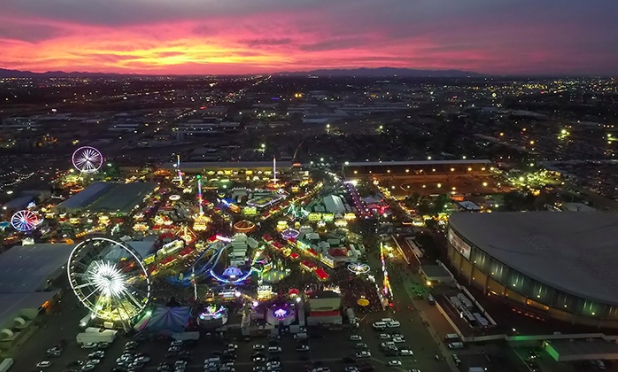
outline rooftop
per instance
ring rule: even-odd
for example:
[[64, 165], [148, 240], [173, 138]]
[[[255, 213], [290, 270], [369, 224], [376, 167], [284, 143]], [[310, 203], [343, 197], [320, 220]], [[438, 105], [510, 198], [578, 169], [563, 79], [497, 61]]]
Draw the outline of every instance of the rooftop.
[[464, 159], [460, 160], [430, 160], [408, 161], [384, 161], [354, 162], [350, 162], [345, 166], [400, 166], [423, 165], [442, 165], [465, 164], [492, 164], [491, 160], [469, 160]]
[[86, 209], [94, 212], [105, 211], [117, 211], [127, 213], [136, 205], [143, 201], [145, 196], [154, 190], [157, 185], [155, 183], [143, 182], [135, 182], [126, 184], [99, 182], [95, 182], [70, 198], [56, 206], [60, 209]]
[[0, 293], [25, 293], [34, 292], [45, 283], [48, 278], [61, 267], [66, 264], [73, 248], [73, 245], [59, 244], [36, 244], [29, 246], [15, 246], [0, 255]]
[[48, 292], [16, 293], [0, 293], [0, 326], [4, 325], [9, 320], [17, 314], [19, 314], [19, 311], [25, 309], [39, 309], [47, 301], [53, 298], [57, 291], [52, 291]]
[[598, 302], [617, 305], [618, 287], [617, 253], [618, 247], [618, 227], [616, 214], [597, 212], [520, 212], [500, 213], [455, 213], [450, 216], [450, 225], [470, 242], [501, 262], [526, 275], [547, 285], [571, 294]]
[[124, 213], [128, 213], [137, 205], [143, 201], [145, 197], [153, 191], [157, 186], [157, 184], [148, 182], [132, 182], [134, 183], [122, 184], [118, 184], [116, 185], [104, 195], [100, 197], [89, 205], [87, 208], [91, 211], [95, 212], [104, 211], [116, 211]]
[[83, 190], [76, 194], [59, 204], [58, 204], [57, 208], [66, 208], [71, 209], [80, 208], [84, 208], [94, 201], [102, 196], [113, 188], [115, 186], [113, 184], [102, 182], [95, 182], [87, 187]]
[[[181, 170], [186, 169], [245, 169], [268, 168], [273, 168], [273, 161], [250, 161], [228, 162], [216, 162], [206, 161], [204, 162], [181, 162]], [[292, 161], [277, 161], [276, 164], [277, 168], [292, 168]], [[166, 163], [161, 167], [171, 170], [175, 168], [173, 163]]]

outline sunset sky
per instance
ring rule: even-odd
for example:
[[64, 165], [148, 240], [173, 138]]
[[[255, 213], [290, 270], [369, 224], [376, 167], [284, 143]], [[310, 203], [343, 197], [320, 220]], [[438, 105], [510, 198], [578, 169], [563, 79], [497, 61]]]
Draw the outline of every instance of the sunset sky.
[[425, 69], [459, 69], [491, 74], [617, 74], [617, 0], [254, 0], [0, 0], [0, 68], [39, 71], [51, 70], [163, 74], [235, 74], [309, 70], [321, 68], [398, 67]]

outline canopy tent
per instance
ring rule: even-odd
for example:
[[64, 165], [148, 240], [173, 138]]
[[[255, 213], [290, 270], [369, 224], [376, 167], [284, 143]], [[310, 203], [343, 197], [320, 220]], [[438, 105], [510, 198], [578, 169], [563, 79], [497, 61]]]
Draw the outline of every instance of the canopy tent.
[[154, 309], [152, 316], [146, 325], [145, 330], [157, 332], [158, 331], [181, 332], [185, 331], [185, 328], [189, 320], [191, 313], [191, 307], [158, 307]]

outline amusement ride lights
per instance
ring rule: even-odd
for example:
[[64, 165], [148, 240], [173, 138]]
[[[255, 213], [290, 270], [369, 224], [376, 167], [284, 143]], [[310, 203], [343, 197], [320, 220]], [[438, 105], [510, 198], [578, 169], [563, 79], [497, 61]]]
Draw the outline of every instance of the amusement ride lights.
[[380, 255], [383, 273], [384, 274], [383, 283], [383, 292], [386, 297], [391, 297], [393, 296], [389, 278], [387, 269], [386, 265], [384, 247], [382, 241], [380, 244]]
[[26, 232], [34, 230], [41, 221], [35, 213], [27, 210], [22, 210], [15, 213], [11, 218], [10, 222], [13, 227], [17, 230], [22, 232]]
[[87, 146], [78, 148], [73, 154], [72, 157], [72, 162], [75, 168], [81, 173], [93, 173], [99, 170], [103, 163], [103, 156], [98, 150], [93, 147]]
[[183, 185], [183, 181], [182, 174], [180, 167], [180, 155], [177, 154], [177, 167], [179, 179], [179, 185], [181, 186]]

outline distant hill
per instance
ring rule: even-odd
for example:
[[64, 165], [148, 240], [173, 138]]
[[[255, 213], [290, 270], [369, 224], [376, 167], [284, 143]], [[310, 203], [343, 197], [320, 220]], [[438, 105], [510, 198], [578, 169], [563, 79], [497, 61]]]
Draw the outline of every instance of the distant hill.
[[[457, 70], [424, 70], [401, 68], [382, 67], [382, 68], [331, 69], [324, 69], [308, 71], [275, 73], [275, 75], [284, 76], [302, 76], [309, 75], [322, 76], [345, 77], [359, 76], [362, 77], [391, 77], [395, 76], [404, 77], [478, 77], [482, 75], [472, 72]], [[41, 78], [64, 77], [108, 77], [131, 76], [137, 76], [130, 74], [105, 73], [89, 72], [73, 72], [51, 71], [40, 73], [25, 71], [2, 69], [0, 67], [0, 78]]]
[[382, 67], [380, 68], [367, 68], [345, 69], [324, 69], [301, 72], [283, 72], [276, 75], [296, 76], [301, 75], [329, 76], [342, 77], [360, 76], [363, 77], [387, 77], [391, 76], [410, 77], [478, 77], [482, 75], [472, 72], [457, 70], [423, 70], [403, 68]]
[[0, 78], [42, 78], [65, 77], [105, 77], [126, 76], [130, 76], [127, 74], [104, 73], [84, 72], [74, 72], [52, 71], [45, 72], [39, 73], [28, 71], [11, 70], [5, 69], [0, 68]]

